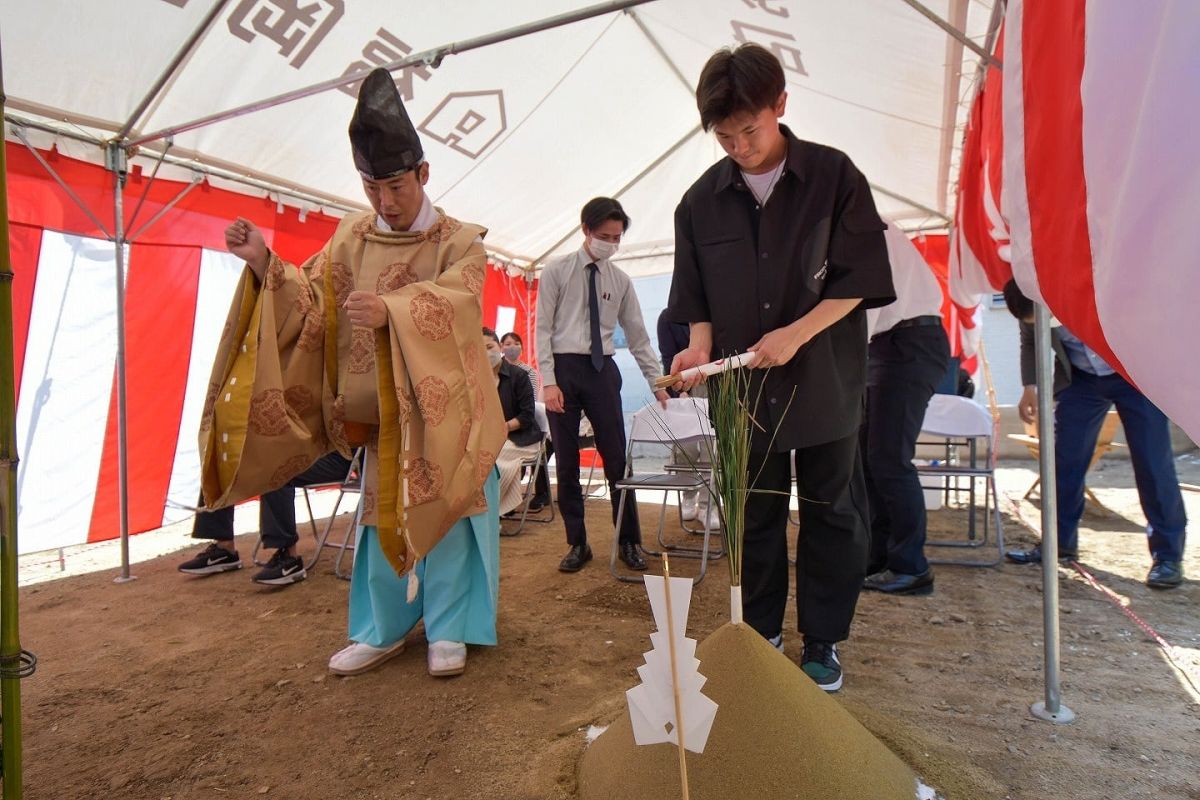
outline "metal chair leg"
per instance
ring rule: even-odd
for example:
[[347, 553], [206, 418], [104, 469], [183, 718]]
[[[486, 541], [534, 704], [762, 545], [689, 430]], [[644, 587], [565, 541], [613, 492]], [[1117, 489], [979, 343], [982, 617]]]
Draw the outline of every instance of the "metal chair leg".
[[624, 514], [628, 492], [622, 489], [616, 489], [621, 495], [618, 507], [618, 514], [614, 524], [613, 539], [610, 560], [610, 574], [619, 581], [631, 583], [644, 583], [643, 575], [625, 575], [618, 572], [617, 567], [619, 547], [619, 533]]

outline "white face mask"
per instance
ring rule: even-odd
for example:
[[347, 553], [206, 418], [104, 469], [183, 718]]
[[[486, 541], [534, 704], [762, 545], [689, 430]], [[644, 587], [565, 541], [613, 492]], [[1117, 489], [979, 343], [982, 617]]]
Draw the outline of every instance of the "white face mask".
[[521, 346], [517, 345], [510, 345], [502, 349], [504, 357], [513, 362], [517, 361], [521, 354]]
[[489, 349], [487, 352], [489, 363], [492, 369], [498, 367], [503, 359], [503, 354], [500, 350]]
[[598, 260], [610, 259], [618, 252], [619, 244], [601, 240], [593, 236], [588, 241], [588, 249], [592, 255]]

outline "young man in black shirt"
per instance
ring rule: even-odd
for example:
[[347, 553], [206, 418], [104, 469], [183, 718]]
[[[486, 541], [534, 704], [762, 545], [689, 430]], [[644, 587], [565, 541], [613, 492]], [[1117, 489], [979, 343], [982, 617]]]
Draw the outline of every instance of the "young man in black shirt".
[[780, 121], [786, 107], [785, 76], [777, 59], [760, 45], [748, 44], [713, 54], [702, 71], [696, 94], [703, 127], [713, 131], [728, 156], [707, 170], [685, 194], [676, 211], [675, 265], [669, 308], [672, 319], [690, 324], [689, 347], [674, 357], [672, 372], [747, 350], [754, 350], [755, 387], [762, 387], [752, 438], [751, 476], [759, 476], [747, 500], [742, 589], [745, 620], [780, 649], [788, 586], [786, 534], [791, 457], [794, 449], [802, 518], [796, 569], [798, 628], [805, 636], [801, 667], [823, 690], [836, 691], [843, 683], [835, 643], [846, 638], [865, 573], [869, 535], [864, 481], [856, 436], [862, 419], [867, 344], [865, 310], [895, 300], [884, 235], [866, 179], [841, 151], [797, 139]]

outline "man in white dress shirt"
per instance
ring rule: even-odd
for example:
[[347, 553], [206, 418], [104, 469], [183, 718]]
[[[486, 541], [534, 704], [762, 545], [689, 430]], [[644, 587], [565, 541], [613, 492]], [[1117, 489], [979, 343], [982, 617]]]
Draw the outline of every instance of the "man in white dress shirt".
[[[537, 354], [550, 430], [555, 449], [559, 507], [563, 517], [570, 548], [558, 567], [562, 572], [578, 572], [592, 557], [584, 521], [584, 508], [579, 476], [578, 429], [582, 410], [591, 422], [609, 486], [614, 524], [620, 497], [611, 487], [626, 474], [626, 441], [620, 393], [622, 380], [614, 359], [613, 331], [619, 322], [625, 333], [629, 348], [659, 402], [665, 405], [668, 394], [653, 387], [660, 370], [630, 278], [610, 261], [631, 221], [617, 200], [599, 196], [589, 201], [581, 211], [581, 226], [586, 240], [577, 252], [550, 260], [541, 272], [537, 308]], [[619, 557], [630, 569], [643, 570], [647, 567], [639, 551], [640, 533], [635, 498], [630, 492], [619, 536]]]
[[941, 320], [942, 291], [931, 269], [903, 231], [889, 221], [885, 236], [897, 300], [892, 304], [867, 311], [869, 340], [866, 419], [861, 429], [861, 447], [864, 458], [871, 515], [871, 544], [865, 589], [894, 594], [930, 594], [933, 589], [933, 573], [923, 552], [926, 538], [926, 513], [921, 485], [913, 462], [915, 446], [930, 398], [949, 369], [949, 345]]

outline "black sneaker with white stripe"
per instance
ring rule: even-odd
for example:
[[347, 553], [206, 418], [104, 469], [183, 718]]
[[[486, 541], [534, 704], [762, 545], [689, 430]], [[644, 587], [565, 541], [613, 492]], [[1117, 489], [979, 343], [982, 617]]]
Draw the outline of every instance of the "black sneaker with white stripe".
[[284, 586], [304, 580], [306, 575], [303, 559], [298, 556], [289, 555], [285, 550], [279, 548], [263, 568], [254, 576], [253, 581], [260, 584], [276, 586]]
[[230, 551], [213, 542], [203, 551], [195, 557], [179, 565], [178, 570], [183, 573], [195, 575], [209, 575], [239, 569], [243, 566], [240, 557], [236, 551]]
[[801, 669], [823, 690], [827, 692], [839, 691], [843, 684], [843, 672], [837, 653], [836, 644], [812, 639], [805, 637], [801, 662]]

